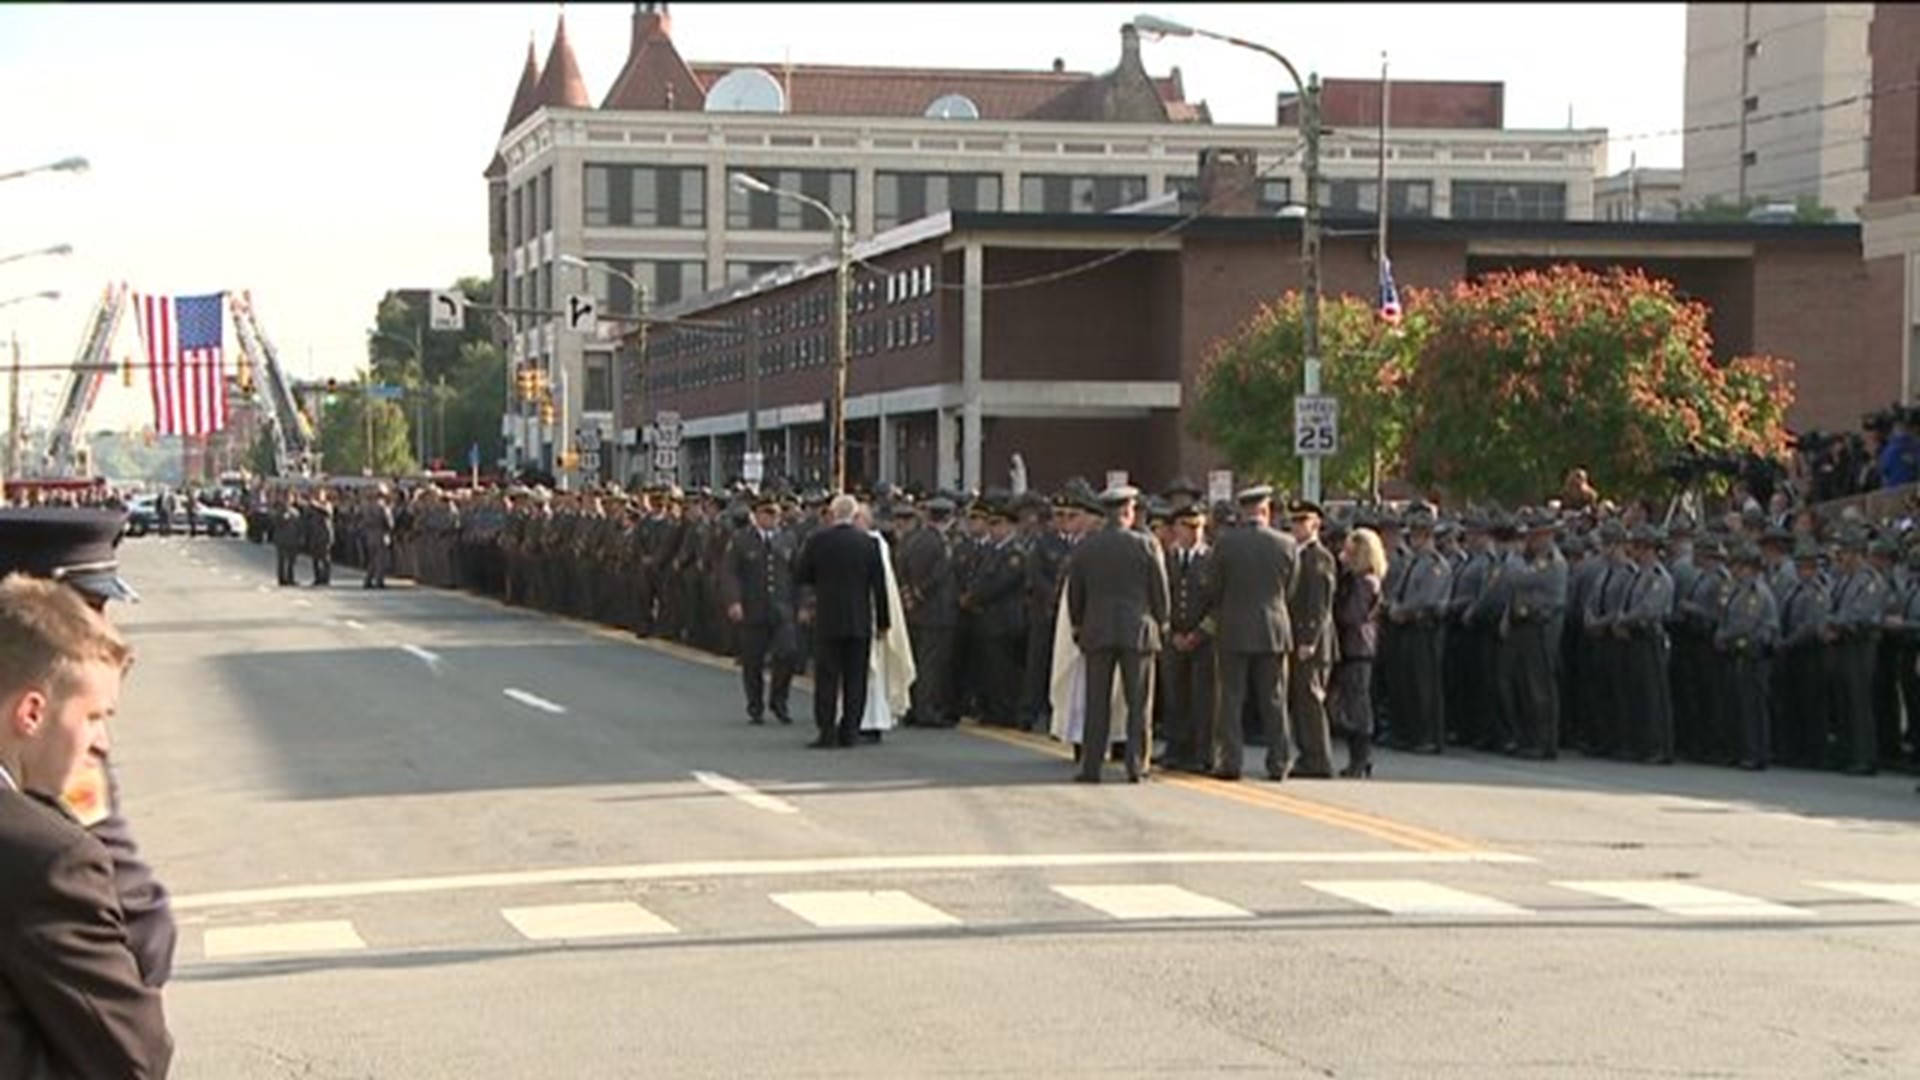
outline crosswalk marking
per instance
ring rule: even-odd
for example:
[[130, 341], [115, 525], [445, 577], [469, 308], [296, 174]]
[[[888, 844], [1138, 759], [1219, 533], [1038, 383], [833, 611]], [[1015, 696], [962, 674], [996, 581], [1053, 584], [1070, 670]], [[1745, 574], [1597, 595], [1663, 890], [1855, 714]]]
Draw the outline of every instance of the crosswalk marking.
[[1310, 888], [1394, 915], [1419, 916], [1515, 916], [1533, 914], [1528, 909], [1474, 893], [1419, 880], [1374, 879], [1338, 881], [1307, 881], [1302, 883]]
[[677, 933], [676, 927], [634, 902], [614, 902], [559, 904], [501, 909], [502, 916], [528, 939], [538, 941], [572, 940]]
[[1121, 920], [1250, 918], [1251, 912], [1223, 901], [1173, 885], [1056, 885], [1052, 889], [1061, 895]]
[[771, 894], [769, 899], [816, 926], [829, 929], [881, 927], [919, 927], [960, 925], [958, 919], [899, 890], [863, 891], [844, 891], [789, 892]]
[[1849, 893], [1877, 900], [1920, 908], [1920, 884], [1877, 883], [1869, 882], [1812, 882], [1816, 887], [1836, 891]]
[[210, 929], [204, 933], [203, 952], [208, 959], [225, 959], [281, 953], [320, 953], [364, 950], [366, 945], [349, 920], [278, 923]]
[[1791, 907], [1735, 893], [1680, 882], [1660, 880], [1556, 882], [1556, 886], [1610, 898], [1688, 918], [1755, 919], [1805, 919], [1818, 917], [1813, 911]]

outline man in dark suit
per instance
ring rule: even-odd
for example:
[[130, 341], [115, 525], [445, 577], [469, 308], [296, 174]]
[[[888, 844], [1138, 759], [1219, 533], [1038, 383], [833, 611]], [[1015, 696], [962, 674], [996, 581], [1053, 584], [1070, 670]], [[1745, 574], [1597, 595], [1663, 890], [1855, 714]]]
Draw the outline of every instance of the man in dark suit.
[[[751, 525], [737, 531], [725, 555], [720, 587], [728, 618], [737, 628], [749, 724], [762, 725], [769, 697], [772, 711], [781, 724], [791, 724], [788, 701], [796, 643], [792, 574], [793, 552], [791, 538], [778, 527], [779, 500], [769, 493], [756, 498]], [[771, 688], [767, 688], [767, 662], [771, 659]]]
[[1110, 742], [1113, 676], [1117, 667], [1128, 712], [1125, 765], [1128, 782], [1137, 782], [1148, 773], [1151, 742], [1146, 684], [1148, 666], [1160, 649], [1169, 617], [1169, 588], [1165, 564], [1158, 543], [1149, 535], [1133, 531], [1139, 490], [1123, 485], [1103, 493], [1100, 500], [1108, 509], [1107, 526], [1079, 543], [1067, 565], [1068, 615], [1086, 664], [1086, 713], [1083, 745], [1091, 750], [1082, 754], [1076, 782], [1100, 783], [1103, 758], [1097, 750]]
[[816, 594], [813, 631], [815, 646], [815, 720], [820, 735], [810, 746], [814, 748], [850, 747], [856, 745], [865, 708], [872, 638], [890, 629], [885, 573], [877, 541], [852, 523], [858, 502], [845, 493], [833, 497], [828, 510], [830, 525], [812, 534], [795, 563], [794, 582], [815, 587]]
[[28, 1078], [45, 1076], [163, 1078], [171, 1065], [172, 1047], [158, 991], [142, 981], [115, 885], [112, 858], [103, 844], [80, 825], [60, 798], [86, 761], [105, 754], [110, 744], [105, 723], [116, 707], [130, 651], [112, 628], [73, 591], [54, 582], [16, 574], [0, 582], [0, 1076]]
[[1157, 722], [1167, 742], [1162, 768], [1191, 772], [1211, 772], [1212, 738], [1216, 686], [1214, 644], [1204, 626], [1204, 586], [1211, 549], [1206, 540], [1206, 510], [1200, 504], [1190, 504], [1174, 511], [1175, 545], [1166, 555], [1170, 600], [1170, 635], [1162, 651], [1159, 665], [1164, 711]]
[[923, 508], [929, 519], [925, 525], [912, 516], [897, 519], [899, 538], [892, 551], [915, 663], [916, 677], [911, 689], [911, 721], [914, 726], [951, 727], [956, 721], [950, 689], [955, 626], [959, 619], [957, 593], [944, 527], [955, 509], [950, 499], [940, 495], [928, 501]]
[[1262, 484], [1240, 492], [1241, 525], [1223, 531], [1214, 547], [1207, 590], [1207, 607], [1217, 645], [1222, 697], [1214, 733], [1215, 777], [1236, 781], [1241, 775], [1244, 751], [1240, 716], [1250, 693], [1267, 738], [1266, 765], [1269, 778], [1283, 782], [1291, 772], [1292, 742], [1287, 700], [1285, 659], [1293, 645], [1288, 603], [1298, 562], [1297, 544], [1292, 536], [1271, 528], [1272, 488]]
[[387, 488], [382, 484], [377, 490], [374, 501], [364, 508], [360, 525], [365, 571], [363, 589], [386, 589], [386, 576], [390, 567], [396, 523]]
[[1298, 573], [1287, 604], [1295, 644], [1288, 657], [1289, 717], [1299, 744], [1300, 757], [1295, 775], [1330, 779], [1333, 773], [1329, 722], [1326, 707], [1328, 680], [1336, 658], [1337, 638], [1332, 615], [1338, 572], [1335, 557], [1319, 539], [1324, 513], [1314, 502], [1296, 500], [1290, 508], [1291, 530], [1298, 546]]

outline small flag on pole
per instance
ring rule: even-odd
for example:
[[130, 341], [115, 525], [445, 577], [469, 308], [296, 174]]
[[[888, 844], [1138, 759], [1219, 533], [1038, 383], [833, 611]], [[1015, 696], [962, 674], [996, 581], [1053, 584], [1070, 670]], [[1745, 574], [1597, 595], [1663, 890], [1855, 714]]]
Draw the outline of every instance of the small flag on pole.
[[1383, 252], [1379, 261], [1379, 315], [1385, 321], [1391, 324], [1396, 324], [1401, 320], [1402, 310], [1400, 301], [1392, 274], [1390, 260]]

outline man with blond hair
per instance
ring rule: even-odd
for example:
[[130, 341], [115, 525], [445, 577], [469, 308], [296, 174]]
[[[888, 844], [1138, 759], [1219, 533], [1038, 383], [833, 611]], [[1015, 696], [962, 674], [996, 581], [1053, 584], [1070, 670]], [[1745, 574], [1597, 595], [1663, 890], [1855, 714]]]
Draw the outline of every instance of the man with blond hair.
[[59, 798], [89, 758], [103, 757], [111, 747], [106, 724], [115, 711], [131, 651], [113, 628], [74, 591], [55, 581], [12, 575], [0, 582], [0, 1076], [165, 1077], [173, 1051], [158, 991], [143, 984], [114, 882], [113, 862], [105, 846], [78, 823]]

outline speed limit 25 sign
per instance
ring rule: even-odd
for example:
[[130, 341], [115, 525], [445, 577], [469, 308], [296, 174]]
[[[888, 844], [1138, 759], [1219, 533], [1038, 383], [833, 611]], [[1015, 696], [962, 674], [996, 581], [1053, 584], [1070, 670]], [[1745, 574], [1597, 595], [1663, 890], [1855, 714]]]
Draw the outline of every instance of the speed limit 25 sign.
[[1295, 397], [1294, 420], [1294, 452], [1299, 457], [1328, 457], [1336, 455], [1339, 449], [1339, 411], [1337, 398], [1323, 395], [1300, 395]]

